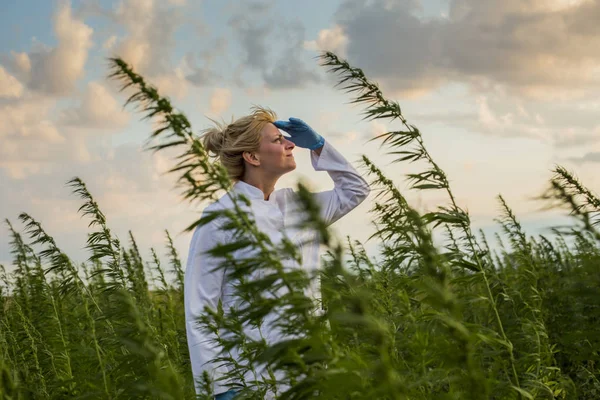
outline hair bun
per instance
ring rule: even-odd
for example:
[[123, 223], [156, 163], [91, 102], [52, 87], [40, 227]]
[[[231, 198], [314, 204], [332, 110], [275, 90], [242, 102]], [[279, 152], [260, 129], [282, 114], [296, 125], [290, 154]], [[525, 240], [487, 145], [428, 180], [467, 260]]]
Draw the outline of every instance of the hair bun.
[[246, 170], [246, 163], [243, 156], [243, 152], [255, 152], [260, 151], [263, 129], [267, 124], [272, 123], [276, 120], [276, 116], [274, 112], [266, 108], [258, 107], [253, 107], [251, 114], [241, 117], [234, 121], [232, 116], [231, 123], [219, 122], [209, 118], [215, 125], [203, 131], [200, 139], [203, 143], [203, 147], [209, 157], [215, 158], [214, 161], [224, 167], [232, 180], [237, 181], [243, 178]]
[[203, 137], [203, 144], [207, 152], [214, 154], [214, 157], [218, 157], [221, 153], [223, 149], [225, 140], [225, 129], [221, 126], [213, 127], [205, 130]]

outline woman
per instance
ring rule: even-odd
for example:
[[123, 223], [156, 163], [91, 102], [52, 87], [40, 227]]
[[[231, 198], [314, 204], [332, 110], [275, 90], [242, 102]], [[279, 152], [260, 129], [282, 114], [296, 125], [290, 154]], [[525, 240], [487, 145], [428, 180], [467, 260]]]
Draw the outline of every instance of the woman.
[[[368, 184], [341, 154], [305, 123], [299, 119], [291, 118], [287, 121], [277, 121], [274, 112], [261, 108], [255, 108], [251, 115], [245, 116], [226, 126], [209, 129], [203, 138], [205, 149], [216, 156], [235, 183], [231, 190], [238, 194], [243, 194], [252, 201], [247, 211], [253, 214], [257, 227], [269, 236], [273, 243], [279, 243], [284, 236], [294, 239], [302, 255], [302, 265], [295, 264], [293, 268], [317, 269], [319, 262], [319, 241], [315, 235], [299, 230], [296, 194], [292, 188], [275, 190], [275, 185], [280, 177], [296, 168], [293, 152], [296, 146], [310, 150], [312, 166], [317, 171], [327, 171], [334, 183], [334, 189], [314, 194], [321, 209], [321, 219], [329, 225], [348, 213], [363, 201], [370, 192]], [[198, 383], [205, 370], [212, 377], [217, 400], [226, 400], [234, 397], [235, 392], [228, 389], [227, 383], [220, 379], [227, 371], [226, 366], [218, 366], [211, 362], [221, 351], [213, 342], [213, 337], [200, 329], [196, 321], [204, 311], [205, 305], [215, 310], [220, 300], [225, 311], [236, 304], [233, 286], [222, 269], [216, 269], [222, 260], [205, 254], [218, 243], [225, 243], [232, 238], [216, 219], [196, 229], [191, 240], [185, 276], [185, 305], [187, 337], [194, 378]], [[232, 206], [229, 196], [225, 195], [204, 210], [204, 214]], [[318, 281], [306, 293], [316, 300], [320, 299]], [[269, 344], [283, 339], [277, 332], [271, 331], [266, 334]], [[278, 129], [288, 132], [290, 137], [283, 136]], [[200, 386], [197, 382], [196, 391], [200, 392]], [[281, 262], [296, 262], [290, 259]]]

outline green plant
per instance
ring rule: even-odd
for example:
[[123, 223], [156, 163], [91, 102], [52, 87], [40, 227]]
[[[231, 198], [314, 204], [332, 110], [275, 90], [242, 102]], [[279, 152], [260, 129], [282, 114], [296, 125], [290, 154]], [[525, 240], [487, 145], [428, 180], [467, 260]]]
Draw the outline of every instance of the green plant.
[[[318, 218], [318, 205], [305, 187], [299, 184], [298, 192], [307, 215], [306, 226], [317, 231], [326, 251], [319, 274], [285, 270], [279, 261], [285, 257], [300, 257], [290, 240], [276, 246], [258, 230], [251, 216], [243, 210], [249, 199], [233, 197], [234, 210], [211, 214], [190, 224], [188, 231], [217, 218], [232, 241], [213, 249], [241, 282], [238, 290], [249, 306], [231, 310], [208, 310], [198, 323], [219, 335], [217, 341], [225, 350], [218, 361], [231, 364], [240, 398], [262, 398], [269, 390], [281, 399], [596, 399], [600, 394], [599, 337], [600, 295], [598, 214], [600, 210], [598, 197], [561, 166], [556, 168], [547, 192], [539, 197], [550, 207], [566, 207], [577, 223], [565, 229], [556, 229], [553, 236], [528, 237], [508, 204], [499, 196], [502, 213], [498, 220], [504, 235], [498, 236], [499, 250], [492, 250], [484, 234], [473, 234], [469, 215], [457, 203], [446, 175], [427, 150], [419, 129], [408, 123], [397, 103], [385, 99], [380, 89], [359, 70], [331, 53], [322, 54], [322, 63], [340, 76], [339, 82], [357, 103], [366, 105], [365, 118], [388, 119], [402, 127], [378, 137], [397, 161], [424, 166], [422, 172], [407, 175], [412, 190], [437, 190], [446, 195], [446, 203], [421, 214], [407, 202], [406, 197], [372, 160], [363, 155], [362, 162], [375, 194], [371, 212], [376, 230], [372, 238], [380, 244], [378, 259], [371, 259], [360, 241], [338, 242]], [[153, 248], [150, 261], [145, 261], [131, 232], [128, 246], [114, 236], [102, 211], [81, 179], [75, 178], [69, 183], [83, 203], [79, 211], [91, 220], [87, 246], [90, 256], [84, 265], [76, 265], [34, 218], [23, 212], [19, 217], [30, 240], [28, 244], [9, 222], [13, 263], [10, 274], [0, 267], [0, 397], [12, 399], [41, 398], [145, 398], [168, 399], [196, 398], [189, 363], [183, 311], [183, 267], [168, 231], [166, 235], [167, 268]], [[232, 184], [222, 166], [212, 164], [186, 117], [122, 60], [113, 58], [113, 76], [134, 92], [128, 100], [160, 124], [147, 143], [150, 151], [179, 150], [178, 161], [170, 171], [179, 175], [178, 185], [188, 201], [212, 201]], [[264, 315], [280, 313], [279, 328], [289, 334], [289, 340], [271, 344], [245, 336], [243, 324], [260, 325]], [[303, 291], [315, 278], [321, 281], [322, 304], [315, 304]], [[247, 249], [249, 257], [243, 260], [227, 257], [232, 249]], [[210, 380], [205, 375], [200, 398], [211, 399]], [[435, 247], [432, 237], [438, 230], [446, 236], [442, 246]], [[247, 380], [259, 364], [266, 366], [266, 374]], [[242, 358], [234, 359], [228, 351], [238, 348]]]

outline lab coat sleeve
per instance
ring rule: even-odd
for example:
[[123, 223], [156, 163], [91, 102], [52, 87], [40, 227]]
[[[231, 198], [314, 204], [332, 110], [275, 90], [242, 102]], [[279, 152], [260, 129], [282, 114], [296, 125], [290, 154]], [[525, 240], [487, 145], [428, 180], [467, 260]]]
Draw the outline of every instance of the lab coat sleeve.
[[207, 333], [202, 330], [197, 321], [200, 316], [205, 313], [205, 306], [216, 310], [222, 295], [222, 290], [224, 279], [224, 269], [213, 270], [224, 260], [205, 253], [211, 249], [219, 242], [224, 242], [226, 236], [216, 219], [196, 229], [191, 240], [185, 275], [185, 285], [184, 299], [186, 322], [186, 330], [193, 375], [196, 383], [196, 391], [199, 391], [198, 381], [202, 378], [203, 371], [207, 371], [213, 380], [214, 384], [214, 393], [218, 394], [228, 390], [223, 381], [215, 381], [228, 371], [227, 366], [219, 366], [219, 362], [211, 362], [211, 360], [219, 356], [222, 350], [220, 346], [214, 342], [215, 334]]
[[317, 171], [326, 171], [332, 179], [335, 187], [331, 190], [320, 192], [314, 194], [321, 209], [321, 219], [328, 225], [332, 224], [345, 215], [366, 199], [370, 192], [370, 188], [367, 182], [345, 158], [326, 140], [319, 156], [315, 151], [311, 151], [311, 160], [313, 168]]

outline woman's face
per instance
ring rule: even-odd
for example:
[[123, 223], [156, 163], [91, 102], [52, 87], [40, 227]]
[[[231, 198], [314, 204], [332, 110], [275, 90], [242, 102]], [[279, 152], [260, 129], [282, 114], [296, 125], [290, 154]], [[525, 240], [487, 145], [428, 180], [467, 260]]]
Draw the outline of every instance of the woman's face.
[[293, 171], [296, 167], [296, 163], [292, 152], [295, 146], [295, 144], [284, 137], [276, 126], [271, 123], [266, 124], [261, 133], [262, 137], [259, 150], [260, 162], [262, 168], [276, 175], [282, 175], [288, 172]]

